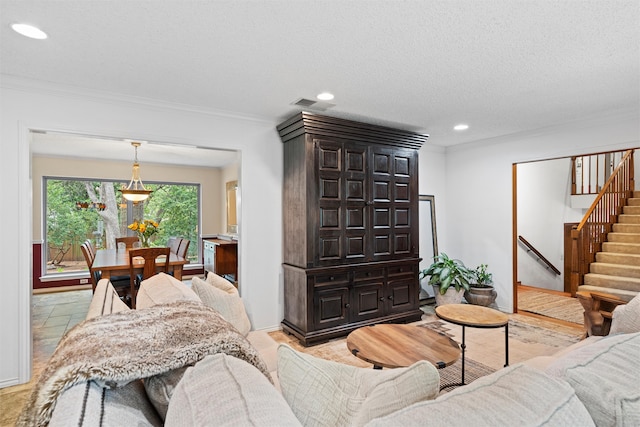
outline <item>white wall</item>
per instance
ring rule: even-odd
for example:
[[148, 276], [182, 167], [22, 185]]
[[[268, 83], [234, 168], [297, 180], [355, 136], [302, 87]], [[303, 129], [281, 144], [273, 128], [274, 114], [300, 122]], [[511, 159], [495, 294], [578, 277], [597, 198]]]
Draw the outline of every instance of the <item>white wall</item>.
[[451, 256], [464, 260], [467, 265], [489, 264], [490, 270], [494, 275], [494, 284], [498, 293], [497, 304], [500, 309], [510, 313], [513, 308], [513, 283], [512, 276], [513, 256], [512, 165], [518, 162], [564, 157], [576, 154], [614, 150], [638, 146], [640, 127], [637, 112], [622, 112], [604, 117], [590, 118], [569, 125], [546, 128], [526, 134], [512, 135], [448, 148], [446, 152], [446, 186], [445, 203], [447, 211], [447, 224], [441, 248]]
[[0, 89], [1, 126], [0, 187], [0, 234], [8, 245], [1, 245], [0, 261], [2, 297], [0, 301], [0, 388], [30, 380], [31, 348], [30, 313], [31, 281], [32, 205], [30, 160], [28, 132], [31, 128], [135, 139], [169, 141], [208, 147], [240, 150], [243, 164], [240, 178], [243, 188], [241, 263], [240, 268], [243, 279], [243, 298], [253, 325], [257, 329], [278, 327], [283, 315], [281, 284], [282, 210], [281, 190], [282, 176], [282, 144], [275, 129], [276, 123], [182, 106], [57, 87], [3, 77]]
[[571, 209], [571, 158], [564, 158], [538, 162], [524, 163], [517, 165], [518, 215], [517, 233], [528, 241], [552, 264], [563, 274], [557, 275], [542, 262], [538, 258], [533, 252], [528, 252], [524, 245], [518, 242], [518, 279], [522, 284], [564, 292], [564, 223], [579, 222], [584, 214], [584, 209]]

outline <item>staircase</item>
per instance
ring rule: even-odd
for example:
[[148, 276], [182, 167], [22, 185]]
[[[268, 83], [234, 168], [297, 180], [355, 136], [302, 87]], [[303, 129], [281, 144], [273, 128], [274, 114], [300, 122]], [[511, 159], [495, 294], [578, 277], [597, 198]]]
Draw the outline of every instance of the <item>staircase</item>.
[[613, 225], [613, 231], [607, 235], [607, 241], [602, 243], [602, 251], [596, 254], [596, 261], [590, 264], [589, 273], [584, 275], [584, 285], [579, 286], [578, 291], [597, 291], [616, 295], [625, 300], [629, 300], [640, 292], [640, 192], [635, 191], [632, 198], [627, 199], [627, 205], [623, 207], [623, 213], [618, 216], [618, 222]]

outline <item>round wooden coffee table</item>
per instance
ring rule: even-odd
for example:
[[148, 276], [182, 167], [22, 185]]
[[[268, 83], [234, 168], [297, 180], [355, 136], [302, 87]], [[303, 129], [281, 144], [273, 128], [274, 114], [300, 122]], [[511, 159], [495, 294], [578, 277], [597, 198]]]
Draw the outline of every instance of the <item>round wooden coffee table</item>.
[[505, 327], [505, 367], [508, 366], [508, 321], [509, 319], [507, 315], [497, 310], [482, 306], [469, 304], [447, 304], [435, 307], [435, 312], [438, 317], [446, 321], [462, 326], [462, 342], [460, 346], [462, 350], [462, 381], [460, 385], [465, 385], [465, 351], [466, 347], [465, 340], [465, 326], [477, 328], [492, 328]]
[[428, 361], [440, 369], [453, 364], [460, 356], [460, 348], [454, 340], [429, 328], [403, 324], [378, 324], [373, 326], [367, 326], [357, 329], [349, 334], [347, 338], [347, 347], [355, 356], [374, 365], [374, 369], [406, 367], [421, 360]]

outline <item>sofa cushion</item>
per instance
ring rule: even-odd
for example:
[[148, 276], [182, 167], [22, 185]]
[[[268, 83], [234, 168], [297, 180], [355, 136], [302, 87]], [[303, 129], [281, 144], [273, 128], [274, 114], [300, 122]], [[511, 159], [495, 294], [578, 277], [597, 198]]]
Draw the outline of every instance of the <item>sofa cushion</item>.
[[100, 387], [97, 383], [91, 381], [77, 384], [66, 390], [58, 399], [49, 424], [50, 427], [64, 427], [72, 425], [83, 426], [162, 426], [162, 421], [147, 398], [141, 381], [134, 381], [124, 386], [112, 389]]
[[368, 426], [430, 426], [465, 427], [470, 425], [477, 426], [538, 426], [542, 425], [573, 426], [594, 426], [588, 412], [576, 396], [572, 388], [564, 382], [550, 377], [538, 370], [519, 364], [501, 370], [443, 395], [434, 400], [421, 402], [406, 407], [389, 415], [372, 421]]
[[265, 363], [269, 372], [274, 374], [277, 369], [277, 349], [279, 344], [266, 332], [262, 330], [257, 331], [250, 331], [246, 337], [249, 342], [258, 352]]
[[136, 298], [136, 308], [141, 309], [153, 306], [159, 304], [168, 303], [183, 300], [201, 301], [198, 297], [189, 287], [179, 280], [168, 274], [163, 273], [159, 273], [141, 282]]
[[174, 391], [168, 409], [165, 422], [165, 426], [203, 426], [207, 425], [226, 426], [299, 426], [300, 424], [282, 396], [259, 370], [242, 360], [223, 354], [217, 354], [205, 357], [193, 367], [187, 369], [182, 379]]
[[281, 344], [278, 348], [278, 377], [283, 395], [300, 421], [307, 426], [362, 425], [374, 418], [383, 416], [418, 401], [435, 398], [439, 391], [439, 376], [435, 367], [430, 363], [422, 361], [405, 368], [378, 370], [357, 367], [316, 358], [296, 351], [287, 345]]
[[169, 403], [175, 389], [182, 378], [188, 366], [183, 367], [150, 377], [146, 378], [143, 380], [146, 393], [150, 401], [156, 410], [159, 416], [164, 420], [167, 412]]
[[588, 346], [584, 346], [558, 359], [545, 370], [554, 377], [564, 379], [575, 389], [575, 393], [587, 409], [597, 425], [640, 425], [640, 369], [638, 369], [638, 355], [640, 355], [640, 333], [628, 334], [610, 335]]
[[251, 323], [246, 313], [244, 305], [235, 286], [223, 278], [213, 273], [208, 273], [207, 282], [195, 276], [192, 280], [192, 289], [197, 294], [204, 304], [216, 310], [243, 335], [246, 336], [251, 329]]
[[627, 304], [618, 306], [614, 309], [611, 326], [609, 334], [612, 335], [622, 333], [631, 333], [640, 332], [640, 294], [638, 294], [630, 301]]
[[96, 286], [86, 317], [88, 319], [103, 315], [129, 310], [131, 309], [120, 299], [116, 290], [108, 279], [101, 279]]

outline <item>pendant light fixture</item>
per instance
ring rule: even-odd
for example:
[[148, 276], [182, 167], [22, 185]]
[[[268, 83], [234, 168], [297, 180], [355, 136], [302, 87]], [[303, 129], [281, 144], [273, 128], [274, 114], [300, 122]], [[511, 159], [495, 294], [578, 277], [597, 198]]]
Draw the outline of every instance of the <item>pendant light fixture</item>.
[[119, 190], [124, 198], [133, 202], [136, 203], [146, 200], [152, 191], [145, 188], [140, 178], [139, 165], [137, 155], [137, 149], [141, 144], [140, 142], [132, 141], [131, 144], [135, 150], [135, 156], [134, 160], [131, 181], [126, 188], [123, 183], [121, 190]]

